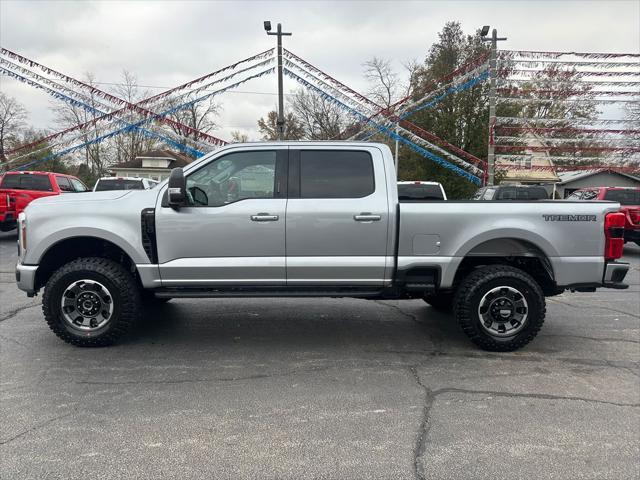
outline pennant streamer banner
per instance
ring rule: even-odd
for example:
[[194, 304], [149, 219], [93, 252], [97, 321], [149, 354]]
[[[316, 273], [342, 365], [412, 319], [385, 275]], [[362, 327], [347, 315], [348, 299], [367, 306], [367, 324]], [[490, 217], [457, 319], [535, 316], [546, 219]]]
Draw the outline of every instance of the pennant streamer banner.
[[549, 150], [558, 151], [568, 151], [572, 152], [583, 151], [620, 152], [629, 153], [640, 152], [640, 147], [606, 147], [584, 146], [537, 146], [507, 145], [495, 145], [496, 152], [519, 150], [524, 150], [540, 152], [548, 152]]
[[[273, 57], [274, 48], [272, 48], [222, 68], [209, 74], [202, 76], [189, 82], [160, 93], [156, 95], [140, 101], [135, 105], [140, 106], [155, 102], [160, 99], [171, 94], [184, 89], [192, 88], [193, 86], [208, 80], [222, 73], [234, 70], [241, 64]], [[18, 54], [5, 48], [0, 48], [0, 53], [21, 63], [28, 65], [32, 68], [39, 68], [48, 74], [56, 76], [77, 86], [89, 89], [99, 96], [109, 100], [122, 106], [126, 106], [128, 102], [100, 90], [90, 85], [65, 75]]]
[[[108, 112], [98, 110], [97, 105], [109, 111], [110, 107], [87, 96], [76, 92], [47, 78], [41, 76], [9, 61], [0, 58], [0, 64], [14, 68], [18, 70], [24, 75], [30, 75], [33, 79], [29, 79], [21, 75], [13, 78], [42, 90], [51, 95], [58, 89], [66, 92], [61, 96], [54, 97], [69, 104], [69, 98], [74, 98], [77, 102], [75, 105], [95, 115], [102, 116]], [[180, 150], [197, 157], [203, 154], [201, 151], [184, 146], [180, 138], [176, 139], [173, 132], [163, 132], [159, 134], [156, 132], [150, 132], [145, 129], [139, 129], [148, 137], [160, 139], [173, 146], [180, 145]], [[29, 156], [44, 150], [74, 141], [86, 135], [86, 132], [73, 138], [52, 144], [48, 143], [38, 150], [27, 153], [11, 160], [9, 164], [14, 163], [25, 156]], [[121, 123], [130, 124], [122, 120], [116, 120]], [[46, 88], [41, 88], [43, 83], [48, 86]], [[4, 70], [2, 74], [8, 75]], [[42, 144], [41, 140], [38, 144]]]
[[[627, 146], [632, 147], [640, 146], [640, 140], [629, 139], [625, 138], [564, 138], [542, 137], [536, 137], [536, 142], [543, 142], [549, 146], [570, 143], [591, 142], [611, 144], [622, 143]], [[495, 136], [495, 142], [514, 142], [519, 143], [526, 142], [531, 139], [525, 137], [509, 136]], [[575, 145], [575, 148], [583, 148], [578, 145]], [[523, 148], [526, 148], [526, 145], [522, 145]]]
[[[423, 156], [430, 159], [436, 163], [449, 169], [475, 183], [480, 186], [480, 178], [428, 151], [411, 141], [395, 133], [383, 125], [379, 124], [375, 124], [379, 131], [404, 144]], [[368, 120], [365, 115], [350, 107], [336, 98], [328, 94], [310, 83], [287, 68], [284, 68], [284, 73], [291, 78], [297, 81], [306, 87], [316, 92], [320, 97], [329, 101], [344, 109], [353, 116], [361, 120]]]
[[572, 56], [584, 58], [597, 59], [628, 58], [636, 58], [640, 59], [640, 54], [636, 53], [605, 53], [583, 52], [565, 52], [543, 51], [511, 50], [503, 50], [499, 52], [501, 57], [521, 57], [541, 59], [547, 58], [550, 59], [557, 59], [566, 56]]
[[640, 99], [636, 100], [601, 98], [572, 99], [564, 98], [533, 98], [511, 97], [497, 97], [497, 104], [507, 103], [530, 104], [548, 103], [551, 102], [555, 104], [569, 104], [573, 103], [577, 104], [581, 103], [585, 103], [589, 104], [594, 103], [602, 104], [633, 103], [640, 103]]
[[[75, 99], [51, 89], [47, 87], [22, 76], [3, 67], [0, 67], [0, 74], [6, 75], [36, 88], [44, 91], [55, 98], [80, 108], [85, 109], [100, 116], [104, 113]], [[201, 156], [202, 153], [185, 145], [175, 142], [168, 138], [154, 132], [147, 130], [138, 128], [132, 124], [122, 121], [120, 121], [132, 129], [139, 130], [147, 137], [157, 139], [167, 143], [175, 148], [195, 156]], [[13, 162], [18, 159], [12, 159]]]
[[[125, 107], [110, 113], [76, 126], [67, 129], [31, 143], [20, 147], [8, 153], [12, 153], [30, 147], [41, 144], [44, 140], [47, 142], [76, 130], [85, 130], [90, 127], [95, 127], [97, 123], [104, 122], [108, 122], [131, 111], [133, 107], [125, 106]], [[251, 66], [239, 70], [232, 74], [220, 79], [205, 84], [194, 90], [188, 91], [176, 97], [172, 97], [172, 101], [176, 102], [210, 87], [216, 84], [222, 83], [234, 78], [235, 76], [274, 62], [273, 57]], [[162, 116], [147, 111], [143, 116], [146, 118], [162, 121]], [[217, 146], [224, 146], [226, 142], [206, 134], [206, 139], [213, 138]], [[197, 139], [205, 140], [200, 133], [195, 133]], [[144, 100], [134, 105], [138, 106], [147, 100]], [[229, 70], [226, 68], [219, 71], [224, 71]], [[178, 89], [171, 89], [172, 92]], [[160, 98], [157, 94], [155, 98]], [[186, 132], [182, 131], [183, 135]]]
[[[190, 88], [204, 81], [212, 79], [225, 72], [234, 70], [239, 66], [246, 63], [267, 59], [266, 63], [273, 62], [272, 54], [275, 49], [270, 49], [252, 56], [204, 76], [141, 101], [135, 104], [135, 107], [155, 103], [176, 92]], [[46, 73], [58, 76], [80, 87], [91, 89], [96, 96], [102, 98], [106, 95], [115, 103], [126, 106], [120, 110], [114, 112], [98, 120], [110, 121], [111, 116], [121, 115], [133, 108], [132, 104], [101, 91], [85, 83], [74, 79], [19, 55], [4, 48], [0, 48], [0, 53], [29, 66], [39, 68]], [[196, 138], [218, 146], [224, 146], [227, 142], [185, 126], [180, 127], [175, 121], [172, 126], [176, 127], [182, 135], [191, 134]], [[18, 148], [9, 153], [24, 149], [30, 148], [74, 130], [85, 128], [90, 125], [83, 124], [62, 131]], [[234, 72], [239, 74], [261, 65], [259, 64]], [[153, 115], [153, 112], [143, 112], [145, 116]], [[212, 82], [206, 85], [211, 85], [218, 82]], [[231, 75], [226, 78], [235, 76]]]
[[[558, 162], [594, 162], [598, 163], [605, 162], [609, 160], [619, 160], [619, 157], [608, 157], [578, 156], [573, 155], [569, 156], [544, 156], [543, 159]], [[537, 157], [533, 155], [500, 154], [496, 156], [496, 160], [513, 163], [518, 162], [528, 162]]]
[[[330, 91], [333, 98], [337, 100], [363, 115], [363, 116], [372, 114], [367, 108], [355, 100], [345, 95], [335, 87], [325, 82], [293, 62], [285, 59], [285, 65], [295, 69], [305, 77], [307, 81], [311, 81], [315, 82], [313, 86], [327, 95]], [[427, 147], [437, 151], [444, 156], [457, 163], [478, 173], [483, 172], [475, 166], [466, 162], [455, 155], [435, 145], [407, 130], [401, 127], [397, 127], [401, 130], [416, 143]], [[322, 88], [318, 87], [319, 83]]]
[[[50, 87], [59, 91], [64, 91], [67, 95], [82, 101], [86, 104], [96, 107], [101, 107], [107, 111], [102, 114], [112, 113], [113, 109], [112, 106], [98, 100], [97, 92], [102, 92], [94, 88], [91, 89], [92, 96], [88, 96], [77, 92], [66, 86], [56, 82], [8, 60], [0, 57], [0, 63], [33, 79]], [[185, 136], [192, 135], [199, 144], [201, 141], [198, 137], [206, 138], [211, 143], [215, 145], [220, 145], [221, 140], [171, 119], [164, 118], [160, 120]], [[129, 108], [145, 115], [153, 115], [153, 112], [141, 108], [126, 101], [128, 108]], [[24, 145], [18, 149], [25, 149]], [[37, 141], [42, 144], [42, 139]]]
[[[525, 171], [545, 171], [558, 172], [579, 170], [594, 171], [605, 171], [622, 172], [637, 173], [638, 167], [614, 165], [600, 163], [586, 166], [584, 165], [569, 165], [547, 166], [538, 166], [524, 167], [524, 166], [513, 168], [509, 167], [508, 170]], [[508, 166], [504, 165], [503, 168]]]
[[498, 65], [509, 66], [515, 64], [528, 67], [551, 68], [555, 66], [584, 67], [609, 68], [640, 68], [640, 62], [613, 62], [591, 61], [561, 61], [539, 60], [526, 60], [510, 58], [505, 58], [498, 61]]
[[566, 127], [562, 128], [546, 127], [521, 127], [497, 126], [495, 129], [501, 132], [512, 132], [547, 133], [565, 133], [586, 134], [599, 134], [640, 135], [640, 129], [600, 129], [580, 128]]
[[552, 95], [560, 97], [581, 96], [596, 96], [600, 95], [615, 96], [627, 96], [638, 97], [640, 100], [640, 90], [630, 91], [621, 91], [611, 90], [607, 91], [599, 90], [592, 90], [588, 89], [584, 90], [559, 90], [541, 89], [523, 88], [513, 87], [507, 88], [497, 88], [497, 92], [500, 94], [514, 94], [512, 95], [523, 94]]
[[[433, 95], [441, 88], [445, 88], [450, 85], [451, 79], [460, 74], [466, 75], [477, 68], [481, 68], [478, 65], [482, 66], [488, 57], [486, 53], [443, 77], [435, 81], [431, 82], [426, 86], [427, 92], [418, 100], [413, 103], [420, 104]], [[386, 108], [381, 109], [376, 115], [367, 119], [370, 120], [378, 116], [393, 112], [405, 111], [408, 107], [405, 105], [413, 96], [408, 95]], [[349, 128], [346, 133], [356, 130], [362, 125], [368, 122], [360, 122], [354, 126]], [[441, 85], [443, 83], [446, 85]]]
[[[422, 144], [440, 152], [442, 154], [455, 162], [481, 172], [475, 165], [481, 165], [487, 163], [459, 148], [420, 128], [410, 122], [400, 121], [400, 124], [405, 132], [421, 139]], [[320, 85], [322, 90], [326, 93], [330, 92], [338, 100], [353, 108], [362, 114], [366, 114], [371, 118], [379, 114], [379, 111], [372, 115], [369, 107], [372, 102], [368, 102], [368, 105], [364, 105], [355, 98], [350, 97], [349, 94], [354, 91], [340, 82], [330, 84], [307, 70], [295, 62], [285, 58], [284, 61], [285, 66], [292, 68], [302, 75], [306, 80], [314, 82], [316, 87]], [[455, 152], [461, 154], [471, 161], [471, 165], [452, 153], [446, 151], [436, 145], [432, 144], [429, 140], [433, 141], [439, 145], [446, 147]], [[392, 115], [388, 112], [384, 112], [384, 116], [397, 122], [399, 119], [396, 114]], [[387, 128], [394, 129], [393, 125], [389, 125], [388, 122], [384, 122]], [[364, 98], [362, 95], [358, 94], [358, 98]], [[305, 65], [310, 65], [306, 61]], [[407, 132], [405, 128], [411, 131]]]
[[443, 93], [432, 100], [412, 109], [409, 109], [406, 113], [402, 114], [400, 118], [405, 118], [421, 110], [431, 107], [442, 100], [448, 95], [469, 89], [487, 79], [489, 75], [489, 71], [485, 71], [482, 73], [459, 85], [449, 88]]
[[[442, 93], [433, 98], [430, 98], [439, 91], [433, 92], [424, 97], [429, 100], [423, 103], [422, 99], [416, 102], [411, 103], [407, 108], [402, 108], [407, 111], [398, 115], [389, 115], [390, 123], [386, 124], [389, 128], [393, 128], [393, 123], [399, 121], [400, 125], [410, 130], [418, 135], [435, 141], [442, 146], [446, 146], [454, 151], [458, 154], [470, 160], [477, 165], [486, 165], [486, 162], [451, 144], [424, 130], [412, 123], [406, 121], [406, 118], [416, 112], [433, 106], [450, 94], [455, 93], [469, 89], [488, 78], [488, 73], [485, 69], [483, 73], [464, 82], [462, 84], [453, 86], [448, 88]], [[367, 139], [371, 137], [375, 132], [365, 137]]]
[[529, 69], [518, 69], [504, 68], [498, 70], [498, 74], [501, 78], [510, 75], [534, 77], [539, 77], [543, 80], [547, 76], [551, 78], [564, 76], [567, 79], [573, 79], [587, 77], [624, 77], [631, 76], [636, 77], [640, 73], [636, 71], [617, 71], [613, 70], [601, 71], [587, 71], [565, 70], [555, 70], [551, 72], [543, 70]]
[[620, 119], [597, 119], [593, 120], [589, 119], [577, 119], [555, 118], [532, 118], [510, 117], [497, 117], [497, 125], [510, 125], [519, 124], [530, 125], [534, 124], [545, 125], [559, 125], [563, 126], [574, 125], [606, 125], [627, 124], [631, 124], [630, 120]]
[[275, 72], [273, 67], [256, 74], [252, 75], [225, 87], [207, 94], [203, 96], [190, 101], [186, 103], [166, 110], [159, 113], [152, 117], [145, 118], [131, 125], [98, 137], [82, 144], [74, 146], [62, 151], [54, 153], [46, 157], [26, 164], [19, 167], [19, 170], [24, 170], [35, 164], [42, 163], [50, 160], [59, 156], [71, 153], [92, 144], [97, 144], [122, 133], [128, 132], [154, 120], [160, 116], [165, 116], [190, 106], [194, 104], [225, 92], [238, 86], [252, 79], [261, 77]]
[[[640, 87], [640, 81], [614, 81], [606, 80], [602, 81], [598, 80], [588, 80], [580, 79], [580, 85], [595, 87]], [[521, 84], [532, 85], [532, 80], [530, 79], [497, 78], [497, 86], [508, 86], [510, 87], [514, 84]], [[568, 80], [561, 80], [546, 78], [540, 79], [545, 85], [550, 84], [559, 84], [568, 85]]]

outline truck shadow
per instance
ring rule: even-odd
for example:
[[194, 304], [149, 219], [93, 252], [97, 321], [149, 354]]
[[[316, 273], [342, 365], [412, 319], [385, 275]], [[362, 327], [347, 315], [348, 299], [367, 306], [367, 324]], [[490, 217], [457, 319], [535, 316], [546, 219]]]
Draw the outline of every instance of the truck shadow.
[[345, 349], [353, 351], [365, 349], [401, 349], [413, 350], [449, 348], [473, 348], [457, 325], [452, 315], [438, 312], [420, 300], [402, 302], [347, 299], [226, 299], [222, 300], [175, 300], [165, 305], [147, 310], [137, 331], [126, 340], [127, 344], [165, 345], [216, 348], [275, 348], [283, 352], [301, 349]]

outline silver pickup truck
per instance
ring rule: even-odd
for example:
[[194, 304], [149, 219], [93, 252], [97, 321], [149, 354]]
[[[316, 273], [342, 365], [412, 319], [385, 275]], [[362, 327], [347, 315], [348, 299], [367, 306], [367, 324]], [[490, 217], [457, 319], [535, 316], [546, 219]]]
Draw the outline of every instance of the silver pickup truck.
[[99, 192], [42, 198], [31, 203], [19, 219], [19, 260], [16, 273], [18, 287], [32, 296], [44, 287], [43, 312], [48, 325], [61, 339], [81, 347], [114, 344], [144, 313], [144, 307], [180, 297], [351, 297], [369, 299], [423, 299], [437, 309], [450, 309], [469, 338], [481, 348], [494, 351], [512, 351], [530, 342], [541, 328], [545, 315], [545, 298], [567, 290], [592, 291], [599, 287], [624, 288], [628, 264], [615, 261], [622, 256], [624, 218], [617, 203], [552, 201], [518, 202], [449, 201], [399, 202], [392, 154], [385, 145], [372, 143], [318, 142], [235, 144], [212, 153], [182, 169], [174, 169], [169, 180], [152, 190]]

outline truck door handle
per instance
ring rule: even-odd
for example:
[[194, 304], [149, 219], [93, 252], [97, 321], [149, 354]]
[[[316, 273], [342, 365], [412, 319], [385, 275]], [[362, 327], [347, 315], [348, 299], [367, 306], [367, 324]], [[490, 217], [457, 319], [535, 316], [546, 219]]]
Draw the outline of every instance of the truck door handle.
[[381, 215], [378, 215], [372, 214], [368, 212], [364, 212], [360, 214], [353, 217], [355, 221], [363, 222], [367, 222], [380, 221], [381, 219]]
[[278, 215], [271, 215], [267, 213], [259, 213], [255, 215], [252, 215], [250, 217], [252, 221], [261, 222], [276, 221], [280, 220]]

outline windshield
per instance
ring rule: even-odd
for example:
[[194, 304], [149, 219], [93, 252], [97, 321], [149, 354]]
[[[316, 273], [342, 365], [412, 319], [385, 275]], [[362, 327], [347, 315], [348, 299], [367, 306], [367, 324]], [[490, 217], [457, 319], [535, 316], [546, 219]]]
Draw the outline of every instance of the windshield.
[[616, 189], [614, 190], [608, 190], [605, 194], [604, 199], [606, 200], [619, 202], [622, 205], [640, 205], [640, 189]]
[[102, 179], [98, 181], [96, 186], [95, 191], [120, 190], [139, 190], [144, 188], [141, 180], [113, 179]]

